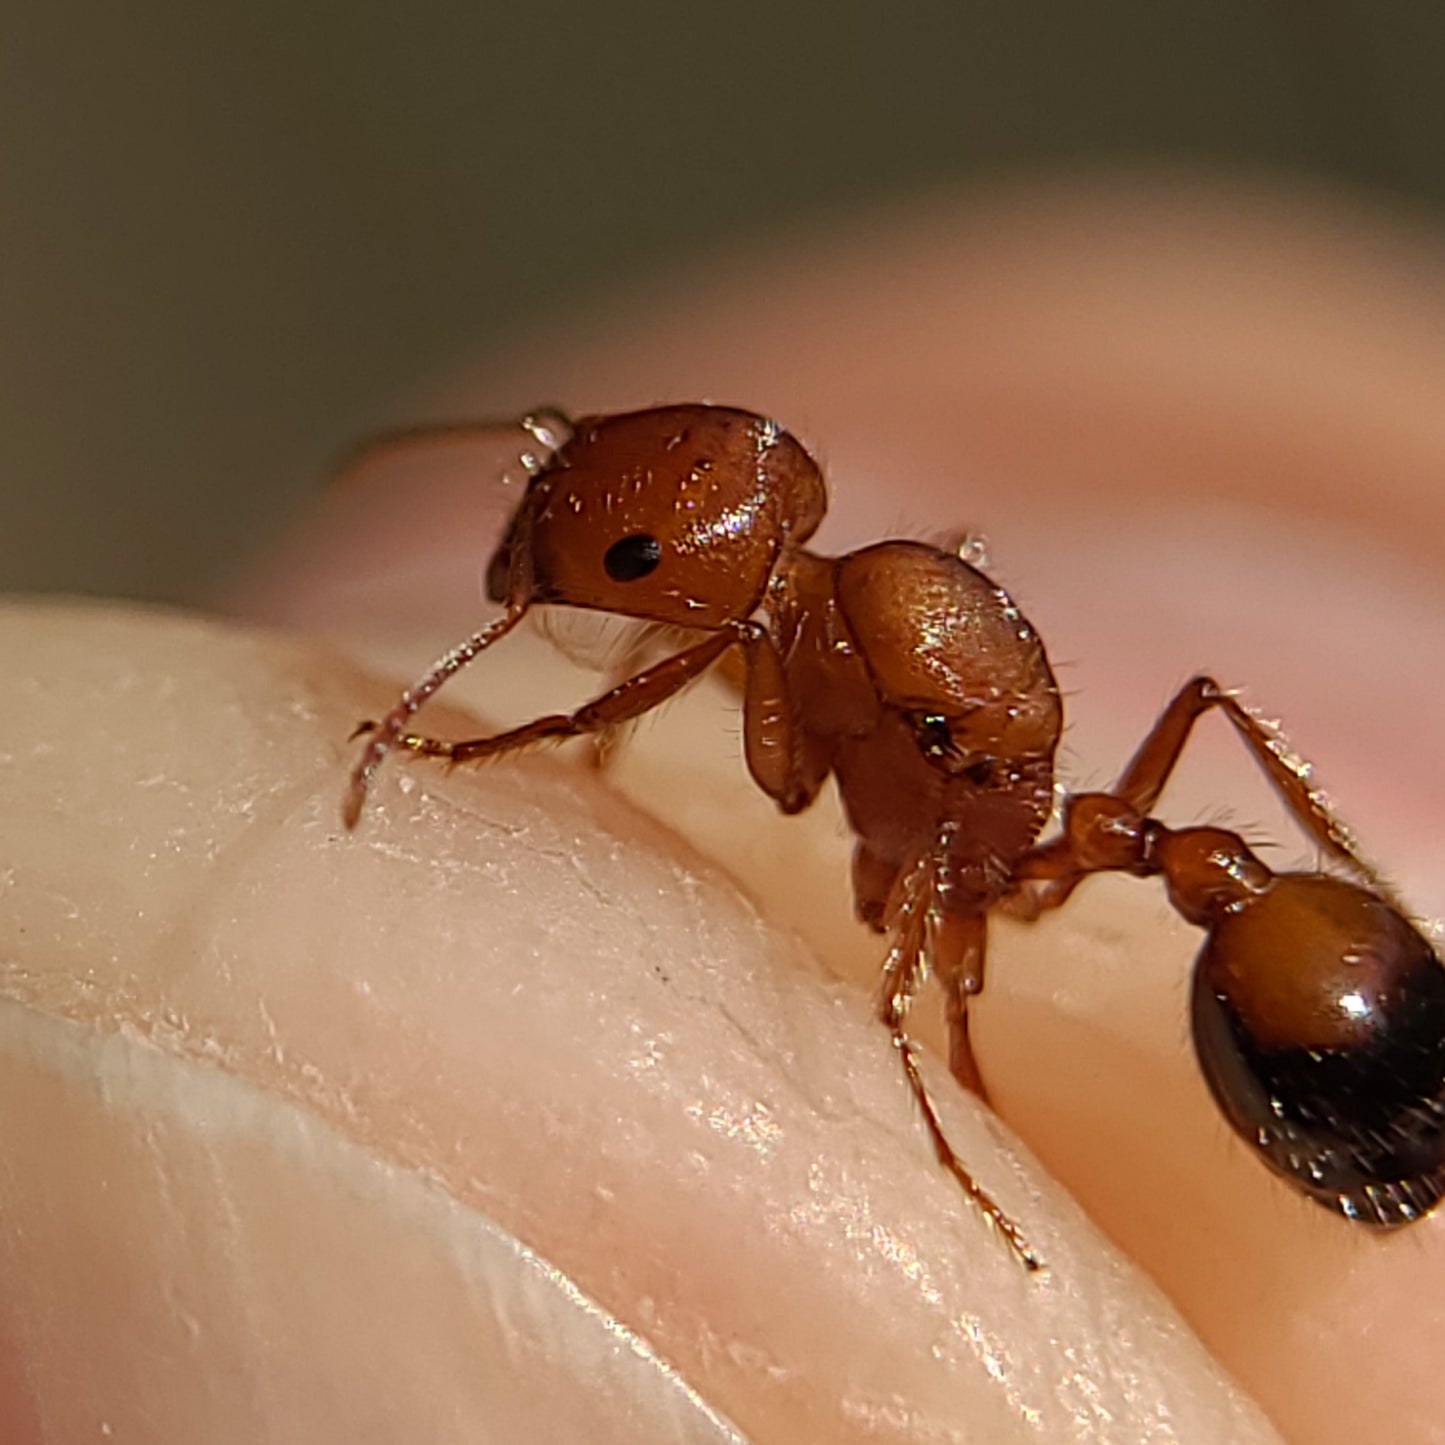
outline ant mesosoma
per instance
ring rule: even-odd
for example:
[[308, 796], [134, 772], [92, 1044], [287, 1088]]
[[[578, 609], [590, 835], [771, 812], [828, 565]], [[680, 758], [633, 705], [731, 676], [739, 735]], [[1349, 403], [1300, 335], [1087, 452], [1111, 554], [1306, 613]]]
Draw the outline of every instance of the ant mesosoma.
[[[1207, 935], [1193, 971], [1192, 1030], [1200, 1066], [1223, 1115], [1266, 1164], [1305, 1195], [1351, 1219], [1387, 1229], [1423, 1217], [1445, 1194], [1445, 970], [1277, 734], [1208, 677], [1195, 677], [1171, 700], [1111, 790], [1064, 795], [1060, 835], [1037, 842], [1055, 809], [1054, 760], [1063, 722], [1060, 696], [1041, 640], [1002, 589], [954, 554], [911, 541], [884, 541], [836, 558], [805, 549], [826, 510], [824, 479], [809, 452], [778, 424], [741, 410], [697, 403], [577, 420], [547, 411], [520, 422], [540, 450], [524, 458], [531, 480], [488, 570], [488, 593], [504, 614], [441, 657], [369, 732], [345, 799], [344, 821], [355, 826], [377, 767], [394, 747], [456, 763], [495, 758], [544, 741], [606, 734], [654, 709], [738, 648], [746, 763], [755, 782], [787, 814], [807, 809], [831, 774], [855, 835], [853, 882], [859, 918], [891, 939], [877, 1005], [940, 1161], [1030, 1269], [1041, 1263], [1022, 1231], [977, 1182], [949, 1144], [925, 1087], [905, 1024], [910, 1003], [928, 970], [944, 990], [953, 1076], [980, 1096], [986, 1093], [968, 1041], [968, 1001], [983, 988], [987, 917], [995, 908], [1029, 918], [1061, 905], [1088, 874], [1110, 871], [1163, 879], [1172, 907]], [[439, 687], [540, 604], [598, 610], [645, 622], [687, 642], [570, 714], [546, 716], [493, 737], [448, 742], [408, 733], [408, 721]], [[1321, 872], [1273, 874], [1237, 834], [1217, 827], [1172, 828], [1151, 816], [1197, 719], [1220, 711], [1310, 838], [1358, 882]], [[358, 457], [413, 440], [495, 429], [481, 425], [397, 432], [365, 446]]]

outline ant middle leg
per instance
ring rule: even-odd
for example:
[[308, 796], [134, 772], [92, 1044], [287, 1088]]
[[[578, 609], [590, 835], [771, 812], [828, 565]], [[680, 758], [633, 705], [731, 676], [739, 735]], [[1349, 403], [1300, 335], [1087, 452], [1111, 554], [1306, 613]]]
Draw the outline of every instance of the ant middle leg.
[[899, 875], [897, 868], [860, 843], [853, 854], [853, 884], [859, 919], [879, 933], [892, 931], [896, 942], [883, 971], [882, 996], [885, 1013], [896, 1007], [889, 1001], [900, 988], [909, 999], [926, 973], [931, 971], [942, 989], [948, 1037], [950, 1070], [961, 1085], [987, 1103], [989, 1095], [970, 1043], [968, 1001], [983, 991], [986, 933], [982, 913], [953, 913], [934, 900], [921, 904], [921, 922], [913, 934], [919, 977], [911, 980], [904, 974], [896, 941], [911, 920], [910, 890], [936, 888], [936, 865], [928, 869], [935, 882], [920, 884], [912, 874]]
[[[942, 941], [937, 932], [944, 917], [937, 894], [938, 858], [924, 857], [899, 880], [889, 924], [893, 940], [885, 963], [877, 1015], [889, 1032], [910, 1091], [922, 1115], [938, 1161], [995, 1228], [1028, 1271], [1043, 1269], [1043, 1262], [1018, 1225], [975, 1178], [949, 1142], [919, 1068], [919, 1047], [906, 1031], [907, 1015], [928, 967], [944, 961], [930, 949]], [[948, 919], [948, 943], [958, 954], [937, 970], [947, 994], [950, 1043], [950, 1069], [963, 1085], [982, 1098], [986, 1097], [967, 1037], [966, 1000], [980, 982], [987, 919], [980, 913]]]
[[982, 913], [953, 913], [932, 901], [919, 906], [921, 920], [911, 938], [916, 978], [907, 973], [897, 941], [912, 920], [909, 889], [929, 888], [909, 876], [897, 878], [897, 870], [859, 844], [853, 855], [853, 884], [859, 919], [878, 932], [893, 932], [894, 944], [883, 970], [883, 992], [881, 996], [884, 1021], [907, 1008], [927, 972], [932, 972], [944, 994], [944, 1017], [948, 1030], [948, 1069], [961, 1086], [988, 1104], [988, 1090], [968, 1036], [968, 1000], [983, 991], [986, 931]]
[[974, 914], [961, 917], [945, 914], [940, 922], [953, 936], [949, 947], [935, 950], [935, 974], [944, 993], [945, 1019], [948, 1031], [950, 1071], [960, 1084], [986, 1102], [989, 1096], [970, 1041], [968, 1004], [970, 999], [982, 991], [986, 936], [983, 916]]

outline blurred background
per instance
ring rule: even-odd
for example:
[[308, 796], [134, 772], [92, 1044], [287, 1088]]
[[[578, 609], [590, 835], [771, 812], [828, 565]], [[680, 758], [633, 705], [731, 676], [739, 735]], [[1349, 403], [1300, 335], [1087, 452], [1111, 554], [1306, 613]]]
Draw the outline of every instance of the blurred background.
[[252, 1], [119, 7], [89, 0], [10, 8], [0, 44], [0, 587], [68, 589], [166, 599], [203, 598], [248, 550], [306, 504], [329, 457], [358, 430], [415, 414], [408, 402], [463, 361], [688, 258], [820, 230], [883, 200], [1039, 170], [1182, 163], [1318, 178], [1428, 218], [1445, 208], [1445, 7], [1432, 0], [1280, 0], [922, 3], [900, 8], [737, 1], [729, 5], [532, 3], [525, 6]]

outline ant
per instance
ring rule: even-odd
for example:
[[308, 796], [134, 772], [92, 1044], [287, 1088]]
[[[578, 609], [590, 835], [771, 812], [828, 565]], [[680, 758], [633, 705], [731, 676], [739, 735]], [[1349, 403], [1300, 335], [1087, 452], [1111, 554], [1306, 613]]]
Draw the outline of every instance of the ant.
[[[987, 918], [994, 909], [1029, 918], [1062, 905], [1086, 876], [1109, 871], [1162, 879], [1173, 908], [1206, 934], [1192, 974], [1192, 1032], [1200, 1067], [1222, 1114], [1265, 1163], [1304, 1195], [1350, 1219], [1387, 1230], [1423, 1217], [1445, 1195], [1445, 970], [1279, 735], [1208, 677], [1195, 677], [1170, 701], [1111, 789], [1061, 795], [1058, 836], [1038, 842], [1056, 807], [1055, 756], [1063, 724], [1062, 702], [1042, 641], [1005, 591], [957, 555], [912, 541], [887, 540], [835, 558], [805, 548], [827, 508], [823, 477], [809, 451], [776, 423], [744, 410], [695, 403], [573, 421], [549, 410], [518, 422], [539, 450], [522, 458], [531, 479], [487, 571], [487, 593], [504, 613], [441, 657], [380, 720], [357, 729], [368, 737], [345, 794], [344, 821], [354, 827], [379, 764], [396, 747], [454, 764], [500, 757], [546, 741], [605, 736], [662, 704], [737, 649], [746, 764], [755, 782], [786, 815], [806, 810], [832, 775], [856, 840], [851, 873], [859, 919], [890, 939], [877, 1006], [939, 1159], [1029, 1270], [1043, 1263], [1023, 1232], [974, 1178], [946, 1139], [905, 1026], [911, 1001], [929, 971], [944, 990], [951, 1072], [964, 1087], [987, 1098], [969, 1040], [968, 1002], [983, 989]], [[508, 633], [536, 605], [593, 609], [648, 623], [679, 647], [571, 713], [545, 716], [492, 737], [447, 742], [408, 732], [410, 719], [447, 679]], [[1236, 833], [1216, 827], [1173, 828], [1151, 816], [1196, 721], [1221, 712], [1309, 838], [1355, 882], [1328, 872], [1272, 872]], [[410, 441], [496, 430], [482, 423], [392, 432], [362, 446], [355, 459]]]

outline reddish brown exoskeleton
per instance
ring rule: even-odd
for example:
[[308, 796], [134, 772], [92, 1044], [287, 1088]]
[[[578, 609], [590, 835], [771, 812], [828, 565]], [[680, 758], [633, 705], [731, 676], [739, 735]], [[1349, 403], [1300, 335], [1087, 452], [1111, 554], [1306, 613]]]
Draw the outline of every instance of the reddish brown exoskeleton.
[[[1081, 879], [1104, 870], [1162, 877], [1174, 908], [1207, 934], [1193, 976], [1193, 1034], [1202, 1070], [1225, 1116], [1264, 1161], [1303, 1193], [1352, 1219], [1387, 1228], [1422, 1217], [1445, 1194], [1445, 971], [1277, 735], [1207, 677], [1194, 678], [1169, 704], [1112, 789], [1064, 796], [1059, 836], [1037, 842], [1055, 809], [1054, 760], [1062, 725], [1061, 699], [1041, 640], [1004, 591], [956, 555], [914, 542], [887, 541], [835, 558], [805, 549], [827, 506], [823, 478], [805, 447], [775, 423], [742, 410], [690, 404], [572, 422], [553, 412], [520, 423], [538, 443], [530, 483], [488, 571], [488, 589], [503, 615], [441, 658], [369, 732], [345, 800], [345, 822], [354, 826], [379, 763], [395, 747], [457, 763], [494, 758], [543, 741], [602, 734], [657, 707], [736, 649], [743, 666], [742, 705], [747, 768], [785, 814], [805, 810], [831, 775], [857, 838], [852, 875], [859, 918], [891, 938], [878, 1005], [939, 1158], [1030, 1269], [1040, 1262], [1018, 1226], [977, 1183], [947, 1141], [920, 1074], [905, 1016], [926, 970], [938, 977], [946, 1000], [952, 1073], [969, 1090], [985, 1093], [968, 1041], [968, 1001], [983, 988], [987, 915], [996, 908], [1030, 917], [1064, 902]], [[571, 714], [548, 716], [492, 737], [446, 742], [408, 732], [411, 716], [450, 677], [540, 604], [599, 610], [658, 625], [686, 642]], [[1151, 815], [1198, 717], [1221, 712], [1311, 839], [1356, 881], [1326, 873], [1271, 873], [1237, 834], [1217, 828], [1171, 828]]]

